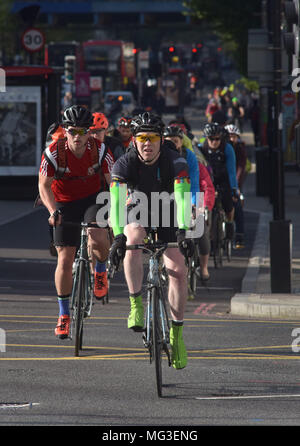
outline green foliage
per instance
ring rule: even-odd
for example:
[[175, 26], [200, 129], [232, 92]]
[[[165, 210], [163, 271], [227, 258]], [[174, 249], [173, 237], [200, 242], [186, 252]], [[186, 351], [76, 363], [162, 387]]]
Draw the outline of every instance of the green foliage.
[[190, 10], [190, 14], [204, 21], [210, 25], [213, 31], [225, 42], [233, 42], [235, 47], [234, 56], [236, 61], [242, 73], [246, 73], [247, 67], [247, 55], [248, 33], [248, 29], [260, 27], [261, 0], [252, 0], [248, 1], [238, 0], [228, 0], [224, 1], [216, 0], [185, 0], [184, 5]]
[[251, 80], [243, 76], [239, 79], [235, 81], [236, 84], [240, 84], [244, 86], [247, 90], [254, 93], [258, 93], [259, 91], [259, 85], [257, 81]]

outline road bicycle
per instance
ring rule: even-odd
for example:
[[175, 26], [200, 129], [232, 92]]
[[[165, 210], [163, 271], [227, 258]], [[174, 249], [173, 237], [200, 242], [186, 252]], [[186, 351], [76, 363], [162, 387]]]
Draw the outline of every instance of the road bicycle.
[[82, 351], [83, 337], [84, 320], [92, 315], [91, 314], [93, 303], [94, 276], [91, 257], [89, 253], [88, 244], [88, 228], [100, 228], [96, 223], [82, 223], [63, 222], [63, 225], [68, 226], [80, 226], [81, 230], [79, 250], [78, 248], [73, 264], [73, 281], [71, 298], [70, 303], [71, 322], [70, 331], [70, 339], [74, 339], [74, 355], [78, 357], [81, 349]]
[[[197, 281], [202, 279], [201, 275], [200, 258], [200, 252], [199, 239], [195, 238], [194, 241], [194, 252], [192, 256], [188, 260], [188, 293], [189, 299], [193, 299], [196, 293], [197, 285]], [[208, 224], [208, 211], [209, 210], [205, 209], [204, 214], [204, 224]]]
[[[152, 229], [144, 243], [125, 246], [127, 250], [134, 250], [141, 249], [145, 253], [149, 254], [149, 269], [146, 282], [147, 298], [147, 302], [145, 320], [145, 327], [143, 331], [143, 343], [149, 354], [150, 365], [154, 362], [155, 367], [156, 387], [158, 396], [162, 398], [162, 389], [163, 385], [162, 374], [162, 359], [164, 352], [168, 361], [168, 365], [171, 366], [171, 359], [169, 347], [170, 341], [170, 326], [167, 307], [166, 288], [168, 281], [167, 274], [162, 261], [162, 255], [167, 248], [178, 248], [177, 242], [166, 243], [157, 240], [157, 232]], [[111, 264], [108, 268], [111, 278], [114, 273], [114, 268]]]
[[217, 187], [216, 192], [215, 204], [212, 213], [211, 238], [211, 252], [214, 260], [214, 264], [215, 268], [222, 267], [223, 265], [223, 257], [225, 252], [228, 261], [231, 261], [232, 241], [226, 237], [226, 221], [225, 212], [222, 206], [221, 193]]

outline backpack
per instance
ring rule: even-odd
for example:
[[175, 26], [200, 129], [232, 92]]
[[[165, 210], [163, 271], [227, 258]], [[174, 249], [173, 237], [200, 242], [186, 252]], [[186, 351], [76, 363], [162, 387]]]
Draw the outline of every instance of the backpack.
[[[66, 152], [65, 148], [66, 138], [60, 138], [56, 141], [57, 147], [57, 169], [55, 170], [55, 174], [54, 179], [58, 180], [62, 179], [66, 171], [67, 165], [67, 159]], [[90, 143], [91, 149], [92, 165], [95, 174], [100, 168], [99, 157], [99, 149], [96, 140], [93, 138], [89, 138], [88, 142]], [[47, 154], [46, 150], [44, 150], [43, 154], [48, 163], [54, 168], [55, 168], [52, 162], [49, 158]], [[102, 159], [105, 157], [107, 150], [106, 146]], [[72, 179], [79, 177], [73, 177], [69, 179]], [[86, 177], [80, 177], [82, 179]]]

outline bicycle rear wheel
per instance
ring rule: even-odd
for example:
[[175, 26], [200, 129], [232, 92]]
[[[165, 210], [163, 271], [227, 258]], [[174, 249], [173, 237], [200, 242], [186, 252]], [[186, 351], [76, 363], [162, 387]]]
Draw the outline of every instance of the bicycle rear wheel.
[[154, 286], [151, 290], [152, 310], [152, 316], [153, 338], [153, 355], [155, 366], [156, 380], [157, 392], [159, 397], [162, 397], [162, 354], [163, 348], [162, 329], [160, 312], [159, 303], [158, 289]]
[[79, 356], [79, 352], [82, 348], [83, 330], [84, 309], [85, 299], [86, 286], [85, 281], [86, 281], [85, 272], [85, 265], [84, 261], [80, 261], [79, 266], [79, 277], [78, 281], [77, 294], [75, 300], [75, 309], [74, 307], [75, 312], [74, 316], [75, 322], [75, 352], [75, 356]]
[[215, 268], [222, 267], [223, 263], [223, 249], [221, 236], [222, 232], [222, 221], [219, 213], [216, 213], [213, 220], [212, 225], [212, 247], [214, 262]]

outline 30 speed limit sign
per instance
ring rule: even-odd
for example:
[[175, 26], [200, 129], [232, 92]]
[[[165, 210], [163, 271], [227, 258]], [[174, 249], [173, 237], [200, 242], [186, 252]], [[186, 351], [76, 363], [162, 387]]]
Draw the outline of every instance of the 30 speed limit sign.
[[43, 48], [45, 41], [44, 34], [39, 30], [35, 28], [30, 28], [25, 31], [22, 36], [22, 44], [27, 51], [31, 52], [35, 52], [40, 50]]

